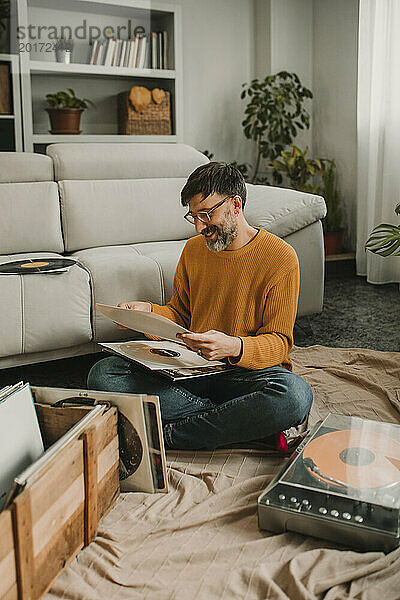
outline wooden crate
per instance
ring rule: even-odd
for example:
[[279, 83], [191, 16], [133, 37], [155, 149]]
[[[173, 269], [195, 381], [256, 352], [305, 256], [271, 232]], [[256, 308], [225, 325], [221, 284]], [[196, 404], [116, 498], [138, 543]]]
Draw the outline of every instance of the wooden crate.
[[[23, 490], [14, 500], [10, 508], [0, 514], [0, 599], [36, 600], [44, 594], [61, 571], [78, 553], [81, 549], [95, 538], [99, 522], [114, 504], [119, 494], [117, 416], [117, 408], [106, 407], [80, 435], [72, 439], [29, 480]], [[57, 408], [46, 405], [36, 405], [38, 417], [46, 447], [67, 432], [92, 409], [75, 407]], [[11, 569], [7, 581], [1, 575], [6, 568]]]

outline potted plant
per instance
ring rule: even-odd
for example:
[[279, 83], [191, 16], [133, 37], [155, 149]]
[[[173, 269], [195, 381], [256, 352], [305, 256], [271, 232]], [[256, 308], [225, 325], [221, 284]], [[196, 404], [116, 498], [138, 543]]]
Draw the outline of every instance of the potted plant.
[[[249, 101], [245, 111], [246, 118], [242, 122], [246, 138], [253, 140], [257, 147], [257, 156], [252, 178], [252, 183], [260, 182], [267, 183], [267, 181], [259, 179], [258, 175], [261, 159], [266, 159], [270, 163], [276, 159], [287, 146], [291, 145], [299, 130], [310, 128], [310, 115], [303, 105], [305, 100], [313, 97], [311, 91], [302, 85], [297, 74], [282, 71], [276, 74], [268, 76], [263, 80], [254, 79], [249, 85], [243, 84], [244, 89], [240, 95], [243, 100], [248, 95]], [[274, 183], [281, 183], [281, 176], [277, 170], [274, 174]]]
[[327, 207], [327, 215], [322, 221], [324, 232], [324, 237], [325, 253], [328, 255], [341, 253], [342, 249], [343, 231], [342, 224], [343, 214], [340, 194], [338, 190], [336, 178], [336, 166], [334, 160], [329, 160], [327, 166], [321, 173], [323, 184], [320, 194], [323, 196]]
[[317, 159], [307, 158], [308, 147], [303, 151], [296, 146], [292, 145], [289, 152], [282, 150], [279, 159], [276, 159], [267, 167], [275, 172], [283, 173], [289, 180], [292, 188], [301, 191], [314, 194], [318, 193], [321, 186], [320, 182], [309, 182], [316, 175], [322, 176], [325, 169], [325, 165], [326, 159]]
[[[394, 225], [384, 223], [375, 227], [372, 232], [365, 245], [365, 250], [368, 250], [374, 253], [385, 257], [391, 255], [400, 256], [400, 224], [396, 226]], [[395, 209], [395, 214], [400, 215], [400, 202]]]
[[66, 38], [62, 37], [57, 39], [54, 46], [56, 61], [61, 63], [70, 64], [71, 60], [72, 51], [74, 46], [74, 41], [70, 38]]
[[61, 91], [54, 94], [47, 94], [46, 99], [49, 106], [46, 110], [49, 114], [51, 126], [50, 134], [80, 134], [80, 120], [82, 112], [87, 108], [89, 104], [93, 106], [93, 102], [86, 98], [82, 99], [76, 97], [74, 90], [66, 87], [66, 91]]

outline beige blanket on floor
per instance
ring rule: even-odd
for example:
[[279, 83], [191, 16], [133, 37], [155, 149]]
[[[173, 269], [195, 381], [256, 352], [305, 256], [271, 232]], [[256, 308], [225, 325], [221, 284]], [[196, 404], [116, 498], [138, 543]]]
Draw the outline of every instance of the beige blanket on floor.
[[[215, 452], [170, 452], [168, 456], [170, 493], [152, 495], [141, 493], [122, 494], [115, 507], [102, 523], [96, 541], [83, 551], [57, 579], [46, 599], [124, 600], [255, 599], [297, 600], [326, 599], [398, 600], [400, 596], [400, 549], [386, 555], [380, 552], [360, 553], [340, 548], [332, 543], [292, 533], [278, 535], [259, 531], [257, 524], [257, 499], [284, 459], [250, 452], [219, 451]], [[310, 421], [311, 425], [330, 411], [400, 424], [400, 354], [357, 349], [333, 349], [315, 346], [308, 348], [296, 348], [292, 353], [295, 371], [306, 379], [313, 389], [315, 398]]]

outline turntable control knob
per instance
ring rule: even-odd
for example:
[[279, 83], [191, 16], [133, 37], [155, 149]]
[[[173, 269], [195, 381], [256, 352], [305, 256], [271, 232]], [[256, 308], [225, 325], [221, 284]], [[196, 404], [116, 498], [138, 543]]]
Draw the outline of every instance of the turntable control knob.
[[286, 498], [287, 497], [283, 494], [279, 494], [278, 498], [280, 501], [284, 501]]
[[344, 519], [349, 520], [351, 520], [351, 514], [347, 512], [344, 512], [342, 515]]
[[310, 503], [308, 499], [303, 499], [302, 501], [302, 505], [306, 507], [307, 507], [311, 504]]
[[326, 515], [328, 511], [327, 510], [325, 507], [320, 507], [319, 509], [319, 513], [325, 515]]
[[295, 498], [294, 496], [290, 498], [290, 500], [293, 504], [297, 504], [298, 501], [296, 497]]
[[354, 520], [358, 523], [362, 523], [363, 521], [363, 517], [359, 515], [356, 515], [354, 518]]
[[339, 516], [339, 512], [335, 509], [334, 509], [330, 511], [330, 513], [333, 517], [337, 517]]

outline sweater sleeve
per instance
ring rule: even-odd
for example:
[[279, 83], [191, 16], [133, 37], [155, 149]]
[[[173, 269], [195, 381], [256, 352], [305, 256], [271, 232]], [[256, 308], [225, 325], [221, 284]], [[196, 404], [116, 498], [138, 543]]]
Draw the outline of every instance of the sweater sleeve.
[[173, 292], [171, 300], [165, 305], [159, 305], [151, 302], [152, 312], [165, 317], [186, 328], [189, 328], [191, 319], [190, 311], [189, 288], [187, 275], [184, 267], [182, 255], [178, 263], [174, 277], [173, 286]]
[[286, 363], [290, 365], [289, 353], [293, 346], [293, 330], [296, 316], [299, 290], [299, 269], [297, 265], [280, 279], [269, 291], [267, 295], [263, 312], [263, 325], [254, 336], [240, 336], [243, 343], [243, 350], [239, 362], [229, 361], [238, 366], [249, 369], [261, 369]]

